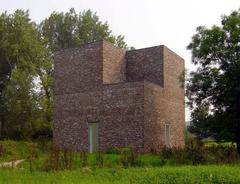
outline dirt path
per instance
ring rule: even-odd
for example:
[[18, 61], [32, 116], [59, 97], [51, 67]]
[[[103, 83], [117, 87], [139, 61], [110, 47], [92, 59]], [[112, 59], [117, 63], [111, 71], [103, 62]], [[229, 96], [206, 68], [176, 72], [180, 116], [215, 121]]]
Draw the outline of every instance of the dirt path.
[[10, 168], [10, 167], [14, 168], [18, 167], [16, 166], [25, 160], [23, 159], [21, 160], [17, 160], [8, 162], [4, 162], [0, 163], [0, 168]]

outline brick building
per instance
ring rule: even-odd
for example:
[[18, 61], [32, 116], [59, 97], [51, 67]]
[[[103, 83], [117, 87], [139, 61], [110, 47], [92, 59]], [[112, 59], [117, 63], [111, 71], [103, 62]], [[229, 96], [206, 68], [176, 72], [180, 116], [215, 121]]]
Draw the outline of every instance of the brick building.
[[54, 88], [54, 141], [63, 146], [74, 146], [77, 150], [94, 152], [98, 150], [103, 151], [115, 147], [126, 147], [131, 146], [139, 152], [144, 152], [157, 151], [166, 146], [179, 147], [184, 145], [184, 91], [179, 81], [179, 77], [184, 69], [184, 60], [165, 46], [159, 46], [128, 51], [116, 47], [105, 41], [99, 41], [57, 51], [54, 56], [55, 77]]

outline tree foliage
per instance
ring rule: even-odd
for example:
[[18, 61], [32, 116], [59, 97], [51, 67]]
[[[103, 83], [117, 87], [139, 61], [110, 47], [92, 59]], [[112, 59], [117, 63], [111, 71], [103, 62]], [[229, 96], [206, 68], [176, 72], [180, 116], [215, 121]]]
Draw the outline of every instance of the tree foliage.
[[100, 21], [98, 16], [90, 10], [84, 11], [77, 14], [73, 8], [68, 11], [70, 12], [63, 13], [53, 12], [50, 17], [41, 22], [40, 27], [40, 31], [45, 39], [47, 48], [48, 47], [53, 51], [60, 49], [70, 47], [79, 44], [84, 43], [88, 43], [98, 41], [104, 39], [112, 43], [121, 48], [126, 48], [127, 46], [124, 40], [124, 37], [120, 35], [114, 36], [109, 28], [107, 22], [104, 23]]
[[38, 32], [36, 28], [36, 24], [29, 19], [28, 11], [17, 10], [14, 14], [9, 15], [5, 12], [0, 17], [0, 85], [1, 83], [0, 92], [0, 103], [1, 113], [0, 117], [1, 125], [1, 135], [5, 137], [27, 138], [34, 129], [34, 115], [38, 105], [38, 101], [34, 92], [34, 77], [37, 76], [36, 67], [39, 60], [44, 51], [44, 48], [40, 41]]
[[[203, 26], [197, 27], [197, 33], [192, 37], [192, 41], [188, 46], [192, 53], [192, 62], [197, 66], [197, 70], [191, 73], [187, 85], [187, 94], [189, 101], [189, 105], [193, 110], [192, 118], [193, 126], [197, 126], [191, 130], [199, 135], [200, 135], [203, 130], [206, 134], [205, 136], [210, 135], [206, 132], [209, 132], [211, 136], [219, 140], [227, 140], [236, 141], [238, 145], [238, 150], [240, 154], [240, 103], [240, 26], [240, 10], [232, 12], [229, 16], [222, 16], [221, 26], [214, 25], [209, 29]], [[209, 107], [207, 114], [205, 109], [200, 118], [198, 113], [206, 107]], [[198, 132], [200, 128], [202, 131]]]
[[191, 125], [189, 127], [189, 131], [195, 133], [198, 139], [202, 139], [210, 136], [211, 135], [208, 129], [207, 130], [208, 124], [208, 119], [207, 119], [209, 116], [209, 105], [204, 103], [196, 107], [193, 111], [191, 115]]

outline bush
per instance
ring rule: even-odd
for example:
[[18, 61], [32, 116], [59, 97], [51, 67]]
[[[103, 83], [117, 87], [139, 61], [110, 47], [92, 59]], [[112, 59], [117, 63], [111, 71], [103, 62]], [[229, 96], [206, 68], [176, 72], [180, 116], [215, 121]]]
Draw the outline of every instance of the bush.
[[173, 164], [180, 165], [182, 164], [187, 165], [210, 164], [226, 164], [235, 163], [239, 161], [239, 156], [237, 153], [236, 148], [233, 144], [229, 146], [218, 145], [204, 146], [204, 144], [200, 141], [196, 139], [193, 139], [189, 140], [184, 148], [172, 148], [174, 149], [165, 148], [161, 151], [160, 155], [160, 159], [166, 159], [168, 164], [173, 165]]
[[131, 147], [129, 148], [122, 148], [121, 150], [120, 161], [122, 164], [124, 168], [131, 167], [139, 166], [140, 164], [140, 160], [138, 159], [138, 155], [134, 152], [132, 148]]
[[80, 152], [80, 166], [82, 167], [86, 167], [88, 164], [87, 153], [83, 151], [84, 152]]
[[44, 165], [44, 170], [49, 171], [53, 171], [64, 170], [68, 169], [69, 170], [73, 168], [74, 158], [74, 154], [73, 149], [72, 149], [69, 147], [61, 148], [55, 145], [53, 145], [53, 146], [46, 161]]
[[207, 160], [211, 163], [215, 163], [219, 164], [220, 163], [229, 164], [234, 163], [238, 161], [239, 161], [239, 156], [236, 150], [236, 149], [235, 145], [231, 144], [233, 145], [227, 145], [229, 146], [223, 145], [212, 145], [205, 148], [207, 157]]
[[6, 151], [4, 145], [0, 143], [0, 157], [3, 157]]
[[39, 139], [33, 142], [36, 142], [38, 144], [39, 150], [40, 150], [45, 153], [47, 153], [51, 151], [53, 143], [48, 139]]
[[125, 149], [123, 148], [111, 148], [107, 149], [105, 153], [108, 154], [121, 154], [121, 149]]
[[37, 144], [33, 143], [31, 143], [29, 144], [28, 145], [29, 151], [28, 149], [29, 155], [27, 156], [27, 160], [29, 163], [29, 171], [32, 173], [34, 169], [34, 162], [38, 157], [38, 150], [39, 152]]
[[96, 155], [96, 165], [101, 168], [103, 167], [104, 161], [104, 156], [102, 152], [97, 152]]
[[52, 129], [49, 127], [45, 127], [43, 128], [38, 130], [32, 135], [32, 139], [45, 139], [50, 140], [53, 136]]

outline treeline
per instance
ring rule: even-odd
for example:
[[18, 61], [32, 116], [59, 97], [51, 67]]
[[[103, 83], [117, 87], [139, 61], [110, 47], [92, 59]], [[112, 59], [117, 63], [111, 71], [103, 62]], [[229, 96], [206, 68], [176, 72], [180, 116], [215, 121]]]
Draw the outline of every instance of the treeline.
[[53, 54], [55, 50], [72, 46], [83, 43], [96, 41], [104, 39], [120, 47], [126, 48], [127, 46], [122, 35], [114, 36], [111, 31], [107, 22], [100, 22], [98, 15], [90, 10], [77, 13], [74, 9], [71, 9], [65, 13], [54, 12], [47, 18], [38, 24], [30, 19], [28, 11], [17, 10], [12, 14], [2, 13], [0, 17], [0, 107], [1, 139], [26, 139], [37, 138], [40, 136], [46, 136], [51, 137], [52, 131], [53, 93]]
[[237, 146], [237, 150], [240, 156], [240, 9], [232, 12], [231, 14], [222, 16], [220, 25], [214, 25], [209, 28], [202, 26], [197, 27], [196, 32], [192, 37], [191, 41], [187, 48], [192, 52], [192, 63], [195, 65], [196, 69], [190, 73], [186, 81], [186, 93], [188, 100], [188, 104], [191, 110], [191, 126], [189, 130], [196, 135], [198, 139], [209, 138], [214, 139], [220, 142], [236, 142]]

